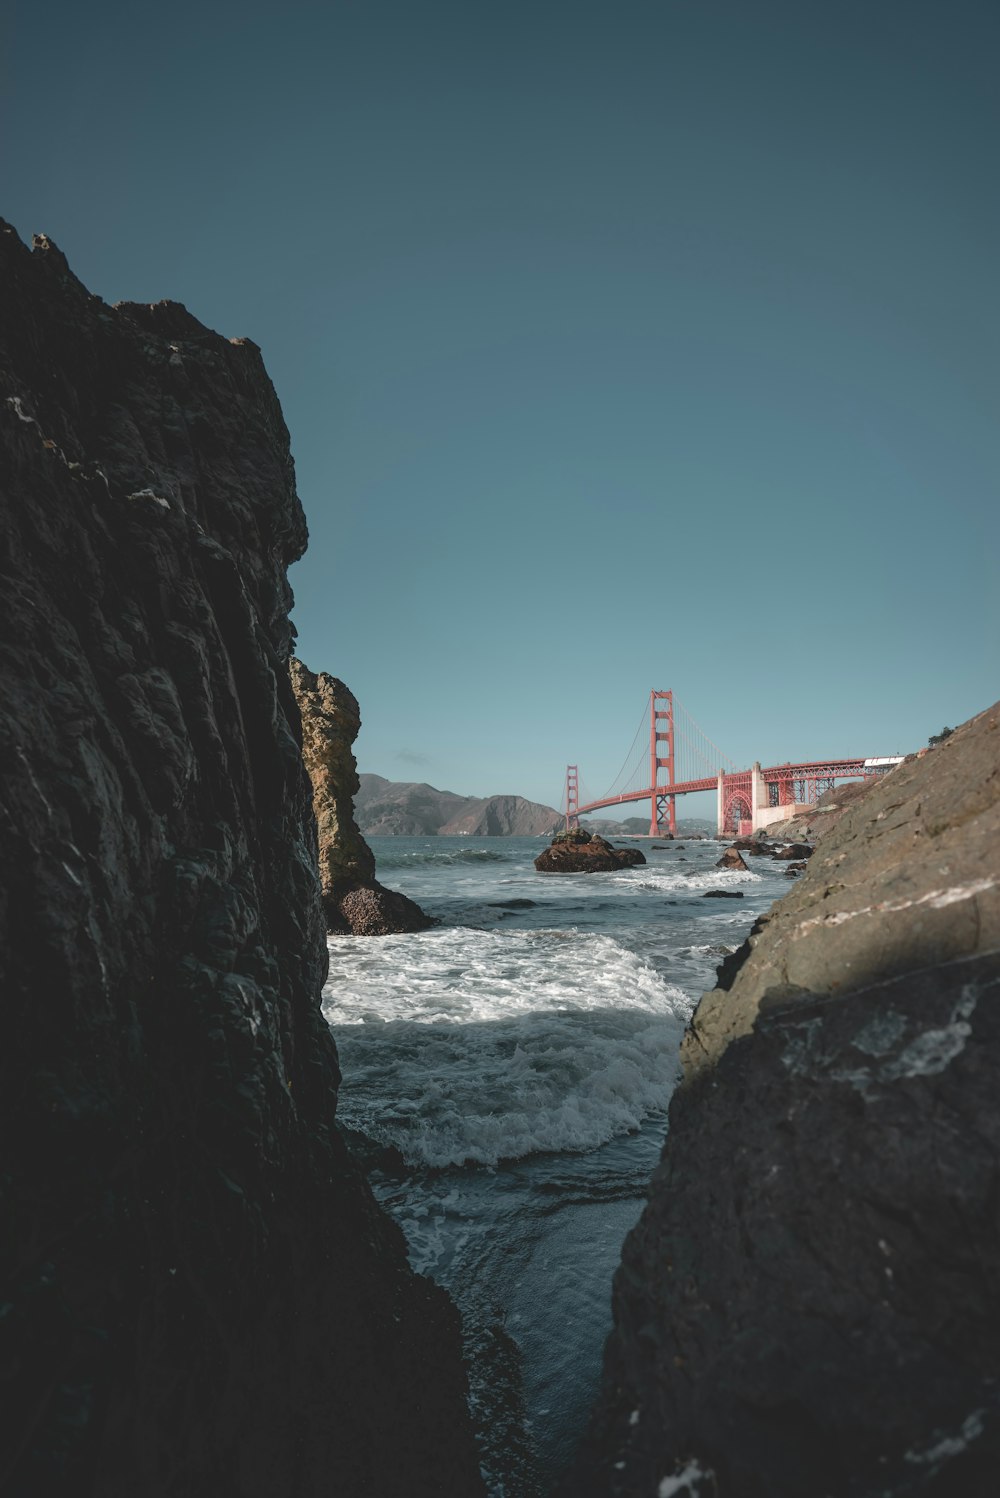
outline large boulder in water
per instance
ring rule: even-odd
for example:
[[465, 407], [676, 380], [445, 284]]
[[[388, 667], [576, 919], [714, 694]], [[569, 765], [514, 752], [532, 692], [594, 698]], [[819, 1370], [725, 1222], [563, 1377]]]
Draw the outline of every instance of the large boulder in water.
[[550, 873], [587, 873], [608, 871], [644, 864], [646, 860], [642, 852], [633, 848], [616, 848], [600, 836], [578, 827], [556, 834], [552, 844], [535, 859], [536, 871]]
[[748, 867], [739, 850], [735, 847], [729, 847], [715, 864], [716, 868], [722, 869], [747, 871]]

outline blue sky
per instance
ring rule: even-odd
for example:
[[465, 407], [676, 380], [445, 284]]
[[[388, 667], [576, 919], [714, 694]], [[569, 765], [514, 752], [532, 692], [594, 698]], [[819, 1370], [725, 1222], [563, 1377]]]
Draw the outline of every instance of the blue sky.
[[360, 769], [467, 793], [515, 792], [553, 803], [569, 759], [597, 795], [619, 770], [651, 687], [670, 688], [738, 763], [910, 750], [998, 697], [998, 177], [1000, 7], [924, 0], [707, 0], [301, 3], [31, 5], [15, 0], [3, 25], [3, 213], [23, 235], [50, 233], [87, 285], [107, 299], [179, 299], [211, 327], [260, 342], [287, 417], [312, 546], [293, 574], [302, 658], [345, 679], [361, 700]]

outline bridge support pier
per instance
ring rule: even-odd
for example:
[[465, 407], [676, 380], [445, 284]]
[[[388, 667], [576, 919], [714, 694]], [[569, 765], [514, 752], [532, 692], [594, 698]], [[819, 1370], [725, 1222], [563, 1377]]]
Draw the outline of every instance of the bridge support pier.
[[753, 763], [751, 774], [751, 799], [752, 831], [756, 832], [764, 823], [759, 816], [759, 812], [768, 808], [768, 792], [759, 761]]
[[725, 802], [724, 779], [724, 771], [720, 769], [718, 775], [717, 804], [717, 836], [722, 837], [725, 833]]

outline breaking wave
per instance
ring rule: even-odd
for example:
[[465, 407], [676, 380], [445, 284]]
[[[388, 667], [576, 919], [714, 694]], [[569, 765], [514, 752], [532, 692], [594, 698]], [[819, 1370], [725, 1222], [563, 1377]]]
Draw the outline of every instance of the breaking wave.
[[514, 853], [476, 847], [462, 848], [447, 848], [439, 850], [416, 850], [384, 851], [376, 844], [376, 860], [379, 871], [386, 869], [407, 869], [425, 866], [451, 867], [472, 864], [500, 863], [513, 861], [518, 856]]
[[460, 929], [370, 943], [360, 966], [354, 942], [349, 983], [336, 973], [339, 948], [353, 938], [331, 938], [332, 976], [324, 992], [324, 1012], [336, 1036], [345, 1075], [339, 1110], [343, 1123], [399, 1150], [409, 1163], [438, 1167], [471, 1163], [488, 1166], [534, 1153], [589, 1150], [638, 1128], [646, 1118], [664, 1112], [676, 1077], [679, 1044], [692, 1003], [613, 937], [557, 930], [503, 934]]

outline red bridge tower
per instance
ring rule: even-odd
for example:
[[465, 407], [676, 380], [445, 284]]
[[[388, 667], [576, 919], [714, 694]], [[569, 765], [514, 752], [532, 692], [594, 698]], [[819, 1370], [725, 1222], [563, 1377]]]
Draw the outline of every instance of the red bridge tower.
[[567, 766], [566, 775], [565, 805], [566, 811], [566, 829], [568, 830], [579, 825], [578, 818], [579, 799], [577, 766]]
[[[676, 796], [663, 793], [658, 789], [658, 771], [665, 768], [667, 772], [666, 785], [675, 784], [674, 717], [672, 691], [653, 691], [650, 695], [650, 784], [652, 788], [650, 832], [651, 837], [676, 834]], [[661, 756], [661, 744], [666, 744], [666, 756]]]

